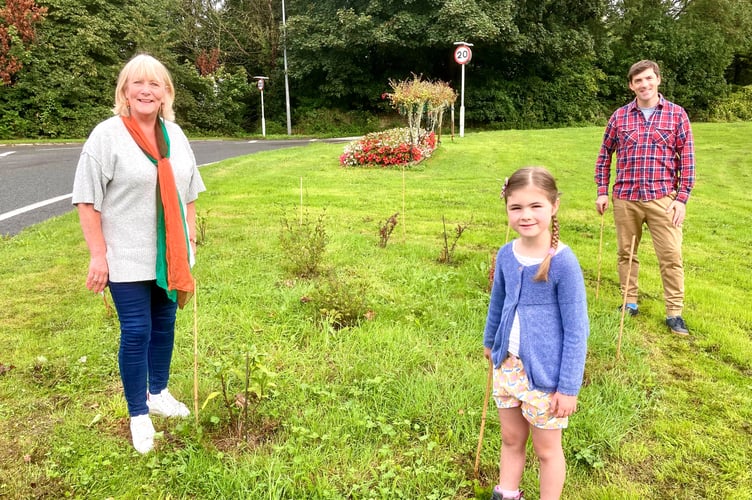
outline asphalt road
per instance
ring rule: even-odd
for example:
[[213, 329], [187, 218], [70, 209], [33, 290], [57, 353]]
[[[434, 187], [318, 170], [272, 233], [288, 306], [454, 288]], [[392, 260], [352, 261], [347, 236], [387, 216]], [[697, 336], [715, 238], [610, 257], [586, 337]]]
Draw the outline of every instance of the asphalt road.
[[[26, 227], [73, 210], [71, 203], [71, 191], [76, 167], [82, 144], [37, 144], [33, 145], [0, 145], [0, 235], [15, 235]], [[190, 141], [199, 166], [234, 157], [275, 149], [308, 145], [311, 141], [307, 139], [292, 139], [294, 140], [230, 141]], [[351, 140], [349, 138], [326, 140], [330, 142], [341, 142]]]

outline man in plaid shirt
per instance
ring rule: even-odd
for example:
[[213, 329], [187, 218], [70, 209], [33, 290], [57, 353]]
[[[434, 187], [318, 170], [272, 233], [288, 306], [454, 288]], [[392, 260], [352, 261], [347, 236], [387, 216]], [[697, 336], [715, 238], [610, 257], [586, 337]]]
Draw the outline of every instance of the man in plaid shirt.
[[[654, 61], [644, 60], [633, 64], [628, 73], [629, 87], [637, 96], [633, 101], [615, 111], [608, 122], [595, 168], [595, 180], [597, 187], [596, 209], [602, 216], [608, 209], [612, 156], [616, 151], [616, 177], [613, 187], [613, 204], [618, 250], [618, 269], [622, 293], [626, 293], [628, 313], [637, 315], [639, 261], [637, 251], [641, 239], [643, 224], [647, 225], [653, 240], [663, 283], [667, 325], [674, 334], [688, 335], [689, 331], [682, 316], [684, 301], [684, 276], [682, 254], [682, 226], [686, 213], [686, 205], [695, 181], [694, 141], [688, 116], [683, 108], [665, 99], [657, 90], [661, 81], [659, 66]], [[635, 239], [634, 254], [630, 271], [630, 252], [633, 235]]]

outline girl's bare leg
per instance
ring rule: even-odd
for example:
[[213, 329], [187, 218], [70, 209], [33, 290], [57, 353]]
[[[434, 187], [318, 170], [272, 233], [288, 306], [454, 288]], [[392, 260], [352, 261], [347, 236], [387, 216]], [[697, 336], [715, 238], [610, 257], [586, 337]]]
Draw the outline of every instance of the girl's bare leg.
[[499, 484], [503, 490], [518, 490], [526, 462], [526, 445], [530, 431], [530, 425], [522, 415], [521, 410], [517, 408], [499, 408], [499, 415], [501, 426], [502, 445], [500, 459], [500, 479]]
[[534, 449], [540, 463], [540, 500], [558, 500], [562, 492], [566, 474], [566, 464], [562, 446], [562, 429], [542, 429], [533, 427], [532, 436]]

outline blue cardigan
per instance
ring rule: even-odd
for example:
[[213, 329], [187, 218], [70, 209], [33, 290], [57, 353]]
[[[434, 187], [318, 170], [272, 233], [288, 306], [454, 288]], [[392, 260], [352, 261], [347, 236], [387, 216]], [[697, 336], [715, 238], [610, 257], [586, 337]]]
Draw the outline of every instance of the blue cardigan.
[[519, 354], [529, 378], [531, 388], [550, 393], [559, 392], [565, 395], [578, 395], [582, 383], [589, 331], [586, 294], [582, 272], [576, 257], [570, 248], [565, 247], [552, 258], [547, 282], [532, 281], [540, 265], [524, 266], [515, 258], [511, 242], [501, 248], [497, 255], [495, 272], [484, 336], [484, 346], [491, 349], [491, 356], [494, 366], [498, 368], [507, 356], [510, 334], [515, 312], [519, 313], [520, 325], [520, 350]]

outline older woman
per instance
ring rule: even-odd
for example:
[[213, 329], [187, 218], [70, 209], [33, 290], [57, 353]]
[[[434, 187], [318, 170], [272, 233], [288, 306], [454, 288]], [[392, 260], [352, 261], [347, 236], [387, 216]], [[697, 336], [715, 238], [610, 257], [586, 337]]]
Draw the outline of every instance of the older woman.
[[120, 323], [119, 367], [129, 414], [133, 445], [138, 452], [147, 453], [153, 448], [154, 430], [149, 414], [171, 417], [186, 417], [190, 413], [186, 405], [176, 400], [167, 389], [174, 339], [176, 309], [183, 306], [193, 291], [191, 272], [195, 251], [195, 200], [205, 188], [187, 138], [173, 119], [174, 88], [168, 70], [152, 56], [142, 54], [134, 57], [122, 69], [116, 86], [114, 116], [97, 125], [84, 145], [78, 164], [74, 182], [72, 203], [76, 205], [90, 256], [86, 287], [99, 294], [109, 285]]

